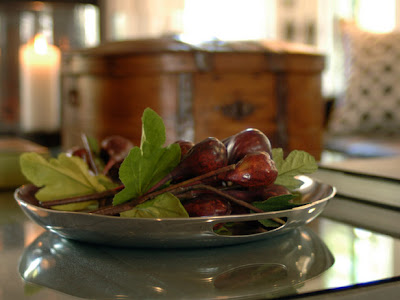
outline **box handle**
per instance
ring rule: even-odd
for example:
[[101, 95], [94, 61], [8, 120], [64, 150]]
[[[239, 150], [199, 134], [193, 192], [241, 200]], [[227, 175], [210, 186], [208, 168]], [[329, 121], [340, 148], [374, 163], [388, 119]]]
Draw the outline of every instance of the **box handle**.
[[79, 93], [77, 89], [73, 88], [68, 91], [67, 99], [70, 106], [75, 107], [79, 107], [80, 105]]
[[252, 104], [241, 100], [236, 100], [236, 101], [230, 104], [224, 105], [220, 107], [220, 109], [223, 115], [230, 118], [238, 121], [243, 119], [249, 116], [254, 112], [255, 108], [256, 107]]

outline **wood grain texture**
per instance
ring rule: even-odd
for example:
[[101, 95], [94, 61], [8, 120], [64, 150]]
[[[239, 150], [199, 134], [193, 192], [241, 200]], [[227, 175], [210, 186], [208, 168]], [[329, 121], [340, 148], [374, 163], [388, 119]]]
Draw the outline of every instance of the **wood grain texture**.
[[[177, 77], [172, 75], [147, 75], [149, 76], [115, 78], [88, 76], [81, 76], [76, 79], [66, 80], [66, 85], [70, 84], [70, 88], [77, 90], [78, 105], [70, 102], [67, 95], [63, 102], [63, 128], [62, 132], [63, 148], [67, 148], [80, 144], [80, 135], [83, 131], [87, 135], [101, 139], [111, 135], [122, 135], [132, 140], [136, 145], [140, 145], [141, 131], [141, 117], [144, 109], [151, 106], [163, 119], [166, 127], [168, 142], [176, 141], [176, 125], [175, 121], [177, 88]], [[70, 89], [65, 85], [66, 95]]]
[[210, 136], [222, 139], [250, 127], [260, 129], [268, 136], [275, 147], [282, 146], [288, 151], [299, 149], [307, 151], [319, 159], [322, 146], [323, 118], [321, 90], [321, 73], [324, 67], [324, 57], [312, 51], [306, 51], [293, 45], [268, 43], [250, 44], [243, 43], [221, 45], [216, 48], [200, 48], [180, 43], [167, 43], [157, 40], [143, 42], [117, 43], [113, 52], [113, 44], [107, 44], [105, 48], [98, 48], [74, 53], [64, 59], [62, 82], [63, 115], [62, 122], [62, 139], [64, 149], [80, 143], [81, 132], [100, 139], [109, 135], [118, 134], [128, 137], [136, 144], [140, 143], [141, 131], [141, 116], [145, 107], [152, 107], [163, 119], [166, 126], [168, 143], [188, 136], [196, 142]]
[[[272, 73], [204, 73], [206, 74], [195, 74], [193, 115], [196, 126], [195, 135], [195, 140], [199, 141], [211, 135], [221, 139], [225, 138], [240, 131], [250, 127], [257, 128], [261, 130], [269, 136], [273, 135], [276, 130], [276, 104], [274, 92], [274, 77]], [[223, 107], [233, 105], [239, 101], [250, 104], [254, 107], [254, 111], [250, 115], [246, 116], [241, 119], [236, 119], [223, 113]]]

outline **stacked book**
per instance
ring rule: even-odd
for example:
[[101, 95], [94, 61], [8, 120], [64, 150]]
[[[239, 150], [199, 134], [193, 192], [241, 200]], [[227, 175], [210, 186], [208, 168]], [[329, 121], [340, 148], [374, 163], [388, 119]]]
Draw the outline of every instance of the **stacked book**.
[[393, 157], [371, 158], [349, 159], [338, 162], [330, 163], [321, 163], [319, 169], [315, 174], [315, 178], [332, 185], [337, 188], [337, 194], [348, 197], [364, 201], [368, 201], [380, 205], [384, 205], [396, 208], [400, 208], [400, 156]]
[[342, 161], [329, 163], [320, 163], [319, 170], [311, 177], [336, 187], [337, 191], [337, 195], [329, 205], [325, 213], [326, 216], [345, 221], [358, 224], [368, 228], [380, 231], [384, 230], [387, 233], [400, 235], [400, 156], [388, 156], [390, 157], [370, 158], [358, 158], [346, 159]]

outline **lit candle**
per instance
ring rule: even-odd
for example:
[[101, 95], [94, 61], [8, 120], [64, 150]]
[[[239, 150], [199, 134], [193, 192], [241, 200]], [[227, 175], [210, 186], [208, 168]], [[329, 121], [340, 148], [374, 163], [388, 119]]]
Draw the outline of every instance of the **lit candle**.
[[56, 46], [48, 44], [44, 36], [39, 34], [35, 36], [34, 41], [22, 46], [19, 53], [20, 57], [20, 121], [22, 132], [53, 132], [59, 129], [60, 125], [60, 105], [59, 101], [60, 67], [60, 51]]

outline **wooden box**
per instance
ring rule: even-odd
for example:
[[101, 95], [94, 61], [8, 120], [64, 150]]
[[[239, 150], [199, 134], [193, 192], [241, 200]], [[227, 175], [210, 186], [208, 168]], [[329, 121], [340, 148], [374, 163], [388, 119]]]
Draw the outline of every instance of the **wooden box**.
[[307, 150], [319, 160], [322, 144], [323, 105], [321, 94], [321, 73], [324, 67], [324, 57], [313, 49], [288, 43], [261, 41], [231, 42], [211, 42], [196, 46], [174, 39], [161, 38], [106, 43], [98, 47], [65, 54], [62, 66], [62, 141], [64, 149], [79, 144], [81, 132], [100, 139], [109, 135], [118, 134], [129, 138], [139, 145], [141, 133], [141, 116], [145, 107], [150, 107], [160, 114], [166, 126], [168, 143], [180, 139], [188, 139], [197, 142], [211, 135], [222, 139], [250, 127], [261, 129], [271, 140], [273, 147], [282, 147], [288, 151], [295, 149]]

